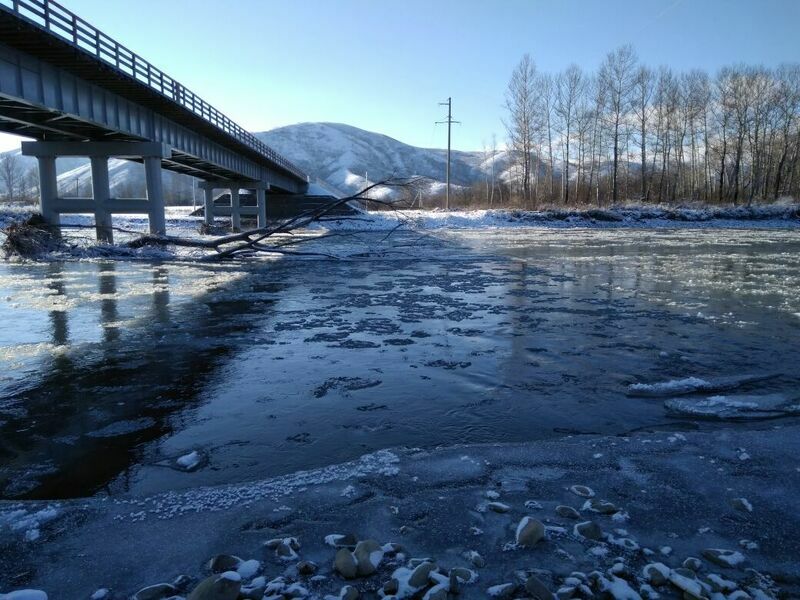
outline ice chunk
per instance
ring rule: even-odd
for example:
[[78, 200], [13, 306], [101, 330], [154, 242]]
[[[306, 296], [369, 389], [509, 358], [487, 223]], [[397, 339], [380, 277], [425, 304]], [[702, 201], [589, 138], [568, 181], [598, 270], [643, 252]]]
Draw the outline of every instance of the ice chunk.
[[800, 398], [787, 398], [784, 394], [776, 393], [763, 395], [716, 395], [702, 400], [682, 399], [670, 399], [663, 402], [667, 413], [676, 416], [715, 420], [738, 420], [742, 421], [773, 418], [785, 416], [800, 415]]
[[632, 396], [651, 397], [660, 397], [677, 396], [695, 393], [724, 391], [737, 388], [741, 386], [774, 378], [780, 376], [780, 373], [756, 375], [742, 375], [705, 379], [692, 377], [649, 384], [639, 383], [629, 385], [628, 394]]

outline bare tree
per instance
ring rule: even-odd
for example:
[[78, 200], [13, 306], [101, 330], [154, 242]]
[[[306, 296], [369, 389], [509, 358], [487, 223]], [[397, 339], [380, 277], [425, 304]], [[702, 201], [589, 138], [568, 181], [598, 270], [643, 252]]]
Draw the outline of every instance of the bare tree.
[[575, 122], [579, 103], [586, 90], [586, 81], [580, 68], [576, 65], [570, 65], [565, 71], [556, 77], [556, 94], [555, 111], [561, 121], [563, 136], [563, 144], [564, 148], [562, 174], [561, 198], [565, 205], [569, 202], [569, 173], [571, 156], [570, 151], [570, 141], [574, 134]]
[[525, 54], [522, 58], [513, 72], [506, 93], [506, 108], [508, 112], [505, 124], [509, 141], [509, 148], [513, 155], [518, 171], [518, 176], [524, 202], [530, 202], [531, 196], [531, 167], [532, 155], [536, 125], [536, 111], [538, 96], [536, 88], [536, 66], [530, 55]]
[[619, 141], [622, 122], [631, 102], [631, 94], [634, 84], [634, 76], [637, 59], [634, 50], [630, 45], [625, 45], [608, 54], [600, 69], [600, 81], [606, 92], [608, 113], [607, 120], [610, 129], [613, 154], [612, 179], [612, 202], [618, 202], [618, 174], [620, 147]]
[[634, 82], [634, 96], [633, 109], [638, 125], [640, 165], [641, 199], [647, 201], [649, 193], [647, 174], [647, 137], [651, 111], [651, 104], [654, 88], [654, 74], [650, 69], [644, 66], [640, 66], [635, 75]]
[[11, 201], [16, 199], [16, 195], [20, 186], [24, 174], [21, 162], [19, 156], [16, 152], [12, 151], [0, 154], [0, 179], [2, 180], [6, 193], [7, 200]]

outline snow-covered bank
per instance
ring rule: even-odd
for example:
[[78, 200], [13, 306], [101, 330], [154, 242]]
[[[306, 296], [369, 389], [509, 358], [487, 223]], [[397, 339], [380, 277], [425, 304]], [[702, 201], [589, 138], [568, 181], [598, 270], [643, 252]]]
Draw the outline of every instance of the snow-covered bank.
[[418, 210], [374, 211], [355, 218], [327, 221], [316, 226], [331, 229], [370, 230], [390, 230], [402, 222], [411, 227], [431, 230], [530, 227], [559, 228], [800, 228], [800, 205], [775, 204], [735, 207], [676, 208], [637, 206], [602, 209], [529, 211], [504, 209], [460, 211]]
[[[800, 594], [800, 521], [793, 506], [800, 492], [798, 426], [790, 425], [761, 431], [723, 430], [701, 433], [641, 433], [628, 437], [579, 436], [555, 441], [512, 445], [466, 446], [429, 451], [414, 449], [383, 451], [346, 464], [259, 482], [131, 499], [102, 498], [51, 504], [0, 503], [0, 543], [6, 549], [0, 591], [24, 587], [43, 589], [54, 598], [82, 598], [104, 587], [113, 590], [105, 598], [125, 598], [140, 589], [163, 581], [163, 589], [182, 598], [210, 573], [233, 570], [248, 598], [278, 597], [290, 589], [294, 598], [337, 597], [349, 585], [368, 597], [401, 598], [416, 593], [432, 600], [456, 586], [464, 598], [515, 598], [540, 585], [564, 598], [608, 597], [617, 599], [678, 598], [687, 590], [693, 599], [786, 598]], [[428, 564], [425, 576], [411, 576], [421, 564]]]

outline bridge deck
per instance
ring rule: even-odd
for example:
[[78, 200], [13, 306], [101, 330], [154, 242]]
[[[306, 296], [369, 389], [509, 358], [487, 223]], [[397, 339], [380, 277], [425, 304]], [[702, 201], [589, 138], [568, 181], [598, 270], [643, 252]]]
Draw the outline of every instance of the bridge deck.
[[[202, 137], [285, 178], [304, 184], [308, 179], [301, 170], [178, 82], [53, 0], [0, 0], [0, 40], [10, 47], [127, 101], [147, 109], [159, 118], [174, 123], [181, 129]], [[147, 140], [166, 141], [155, 135], [143, 135], [109, 123], [86, 118], [63, 110], [55, 110], [46, 102], [34, 103], [0, 91], [0, 128], [39, 139]], [[214, 168], [214, 161], [173, 144], [174, 155], [164, 166], [175, 170], [206, 177], [232, 176], [225, 168]], [[0, 78], [11, 76], [10, 70], [0, 70]], [[253, 178], [252, 173], [241, 172], [239, 176]]]

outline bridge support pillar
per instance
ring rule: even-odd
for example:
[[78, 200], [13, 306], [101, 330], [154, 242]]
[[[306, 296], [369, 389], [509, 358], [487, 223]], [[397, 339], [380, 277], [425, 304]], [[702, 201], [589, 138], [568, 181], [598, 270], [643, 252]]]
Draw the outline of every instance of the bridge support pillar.
[[214, 220], [214, 208], [213, 201], [214, 189], [210, 187], [205, 187], [204, 192], [204, 222], [208, 227], [213, 226]]
[[260, 229], [266, 227], [267, 210], [266, 203], [266, 190], [262, 188], [256, 190], [257, 204], [257, 227]]
[[241, 216], [240, 205], [239, 190], [238, 186], [230, 187], [231, 205], [231, 215], [232, 229], [235, 233], [241, 231]]
[[37, 157], [39, 170], [40, 210], [45, 221], [49, 224], [56, 227], [60, 226], [60, 215], [55, 208], [55, 204], [58, 198], [58, 189], [56, 169], [56, 161], [55, 156], [41, 155]]
[[166, 234], [165, 206], [163, 194], [162, 178], [161, 173], [161, 158], [156, 156], [146, 156], [144, 161], [146, 184], [146, 191], [148, 204], [149, 229], [151, 234], [162, 235]]
[[108, 204], [110, 201], [110, 191], [108, 165], [108, 157], [91, 157], [92, 189], [92, 193], [94, 204], [95, 225], [97, 240], [111, 244], [113, 244], [113, 240], [112, 219]]

